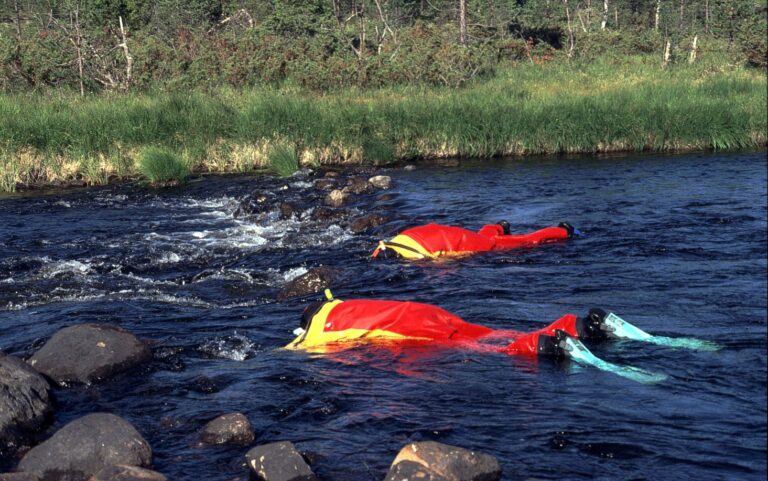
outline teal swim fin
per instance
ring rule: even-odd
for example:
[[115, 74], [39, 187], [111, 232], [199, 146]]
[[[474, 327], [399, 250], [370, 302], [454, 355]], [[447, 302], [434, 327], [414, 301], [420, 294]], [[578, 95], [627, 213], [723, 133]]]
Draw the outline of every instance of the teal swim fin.
[[558, 344], [565, 352], [568, 357], [579, 363], [592, 366], [605, 371], [611, 372], [620, 376], [640, 383], [649, 384], [660, 382], [668, 378], [666, 375], [653, 373], [639, 368], [614, 364], [603, 360], [594, 355], [582, 342], [564, 332], [558, 330]]
[[647, 342], [659, 345], [678, 348], [684, 348], [710, 352], [719, 350], [720, 346], [712, 342], [693, 338], [674, 338], [652, 335], [629, 323], [613, 313], [609, 313], [602, 322], [603, 329], [607, 330], [610, 336], [618, 338]]

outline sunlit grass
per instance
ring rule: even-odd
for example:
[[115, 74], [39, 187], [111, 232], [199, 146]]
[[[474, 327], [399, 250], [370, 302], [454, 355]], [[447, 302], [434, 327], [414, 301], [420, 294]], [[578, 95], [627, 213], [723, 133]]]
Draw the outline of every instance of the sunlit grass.
[[766, 73], [733, 66], [718, 67], [712, 64], [678, 65], [662, 71], [656, 58], [640, 57], [620, 63], [599, 61], [588, 64], [520, 65], [500, 71], [496, 78], [476, 83], [464, 89], [397, 87], [365, 91], [353, 90], [323, 95], [292, 89], [223, 90], [216, 95], [159, 93], [138, 95], [109, 95], [80, 98], [73, 95], [0, 95], [0, 189], [12, 190], [17, 183], [82, 178], [93, 184], [142, 172], [151, 179], [142, 154], [150, 145], [180, 159], [192, 170], [219, 171], [245, 171], [266, 166], [280, 175], [289, 175], [298, 168], [298, 160], [311, 164], [355, 162], [387, 163], [396, 160], [430, 157], [645, 150], [652, 151], [757, 148], [765, 145], [768, 124]]

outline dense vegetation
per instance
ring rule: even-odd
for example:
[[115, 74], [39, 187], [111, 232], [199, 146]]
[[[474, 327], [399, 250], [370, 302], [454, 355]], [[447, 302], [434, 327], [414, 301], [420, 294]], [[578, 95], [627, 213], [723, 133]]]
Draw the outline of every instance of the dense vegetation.
[[14, 190], [18, 184], [74, 179], [95, 183], [140, 173], [157, 182], [183, 178], [191, 171], [248, 171], [262, 166], [284, 176], [303, 164], [368, 161], [378, 163], [426, 157], [635, 150], [716, 149], [755, 148], [766, 144], [766, 13], [766, 2], [753, 0], [307, 0], [10, 0], [0, 5], [0, 190]]

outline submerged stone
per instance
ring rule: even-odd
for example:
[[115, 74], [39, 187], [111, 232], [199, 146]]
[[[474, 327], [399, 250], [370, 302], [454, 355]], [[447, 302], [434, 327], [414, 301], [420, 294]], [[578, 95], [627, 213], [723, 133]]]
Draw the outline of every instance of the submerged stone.
[[374, 227], [380, 226], [390, 220], [386, 217], [379, 214], [370, 214], [355, 219], [350, 223], [350, 230], [357, 235], [365, 232]]
[[381, 189], [388, 189], [392, 187], [392, 180], [390, 176], [380, 175], [376, 175], [367, 180], [368, 182], [375, 187]]
[[318, 481], [307, 463], [291, 442], [283, 441], [259, 446], [249, 450], [246, 456], [247, 463], [256, 479], [260, 481]]
[[318, 292], [330, 287], [337, 276], [338, 272], [334, 269], [322, 266], [310, 269], [308, 272], [288, 283], [277, 295], [277, 300], [282, 301], [294, 297], [298, 297]]
[[229, 413], [218, 417], [207, 423], [203, 428], [200, 435], [200, 439], [202, 443], [211, 445], [224, 444], [241, 444], [246, 445], [251, 443], [256, 438], [252, 427], [249, 421], [245, 415], [241, 413]]
[[134, 466], [126, 465], [111, 465], [103, 468], [97, 473], [90, 477], [87, 481], [167, 481], [167, 477], [155, 471]]
[[437, 481], [499, 481], [502, 473], [499, 463], [494, 457], [457, 447], [431, 441], [411, 443], [403, 447], [393, 462], [386, 481], [393, 481], [398, 479], [395, 473], [413, 471], [417, 468], [409, 464], [399, 469], [398, 465], [404, 463], [416, 463], [421, 465], [431, 477], [426, 479], [433, 479]]
[[83, 324], [65, 328], [54, 334], [28, 361], [35, 369], [51, 378], [61, 386], [65, 386], [69, 383], [89, 383], [101, 381], [113, 375], [151, 360], [151, 353], [146, 344], [129, 332], [118, 327], [104, 324]]

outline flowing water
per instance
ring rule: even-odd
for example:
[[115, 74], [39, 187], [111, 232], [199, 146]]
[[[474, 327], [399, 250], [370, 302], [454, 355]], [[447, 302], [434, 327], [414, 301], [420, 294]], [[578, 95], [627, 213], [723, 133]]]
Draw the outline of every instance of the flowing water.
[[[0, 350], [27, 357], [61, 327], [87, 322], [113, 323], [152, 341], [155, 359], [150, 365], [100, 384], [56, 390], [56, 420], [49, 433], [87, 412], [110, 411], [129, 419], [153, 446], [155, 468], [173, 479], [247, 480], [243, 447], [197, 447], [197, 432], [204, 423], [223, 412], [242, 411], [254, 423], [258, 444], [287, 439], [308, 453], [321, 480], [381, 481], [398, 450], [410, 440], [437, 440], [497, 456], [508, 479], [766, 479], [766, 208], [766, 155], [761, 153], [463, 162], [460, 166], [386, 171], [395, 181], [392, 198], [379, 201], [376, 208], [394, 219], [371, 235], [354, 236], [345, 226], [311, 221], [308, 210], [285, 221], [272, 214], [254, 221], [233, 218], [239, 199], [257, 189], [301, 197], [312, 188], [306, 172], [285, 182], [243, 177], [210, 177], [179, 190], [157, 191], [126, 185], [51, 195], [0, 198]], [[398, 352], [362, 348], [329, 358], [277, 349], [290, 341], [306, 299], [275, 303], [275, 293], [290, 280], [319, 264], [341, 268], [342, 275], [334, 293], [338, 298], [410, 299], [437, 304], [471, 321], [497, 328], [536, 329], [568, 312], [581, 314], [598, 305], [655, 334], [701, 338], [722, 345], [719, 352], [700, 352], [634, 342], [609, 342], [590, 347], [603, 359], [669, 375], [665, 382], [645, 385], [572, 363], [416, 347]], [[376, 239], [406, 226], [433, 221], [476, 228], [505, 218], [517, 232], [569, 221], [586, 234], [569, 242], [430, 264], [368, 260]], [[0, 468], [13, 468], [14, 460], [4, 460]]]

